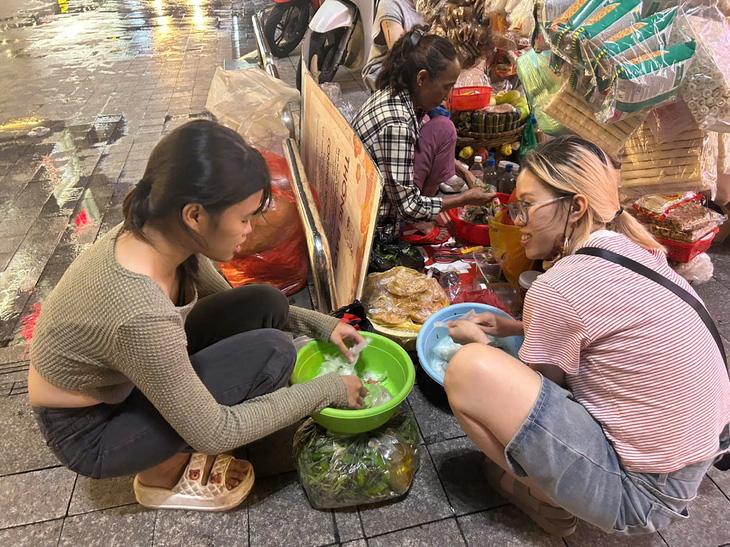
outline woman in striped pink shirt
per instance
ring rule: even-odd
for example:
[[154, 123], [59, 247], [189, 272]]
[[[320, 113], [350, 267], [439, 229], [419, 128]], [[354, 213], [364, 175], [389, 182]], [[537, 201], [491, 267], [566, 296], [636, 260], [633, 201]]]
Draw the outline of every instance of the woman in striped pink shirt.
[[[553, 261], [554, 266], [538, 278], [527, 293], [523, 322], [506, 320], [488, 313], [450, 324], [450, 335], [457, 343], [468, 344], [451, 360], [444, 381], [450, 404], [461, 426], [488, 458], [486, 467], [489, 483], [551, 534], [565, 536], [574, 531], [579, 518], [610, 532], [630, 534], [653, 532], [688, 516], [687, 507], [716, 457], [729, 449], [730, 384], [721, 352], [705, 323], [690, 305], [660, 284], [632, 270], [599, 257], [574, 253], [584, 247], [596, 247], [617, 253], [650, 268], [696, 296], [691, 287], [668, 266], [664, 250], [639, 223], [619, 206], [619, 173], [598, 146], [576, 137], [566, 137], [546, 142], [525, 159], [517, 184], [518, 201], [509, 212], [522, 231], [522, 243], [529, 258]], [[488, 336], [525, 335], [520, 361], [487, 344]]]

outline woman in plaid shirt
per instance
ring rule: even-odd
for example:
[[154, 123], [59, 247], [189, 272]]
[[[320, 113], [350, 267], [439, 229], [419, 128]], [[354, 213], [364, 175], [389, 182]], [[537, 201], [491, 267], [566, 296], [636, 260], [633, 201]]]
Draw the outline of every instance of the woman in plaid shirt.
[[460, 65], [453, 45], [442, 37], [424, 34], [425, 27], [414, 27], [396, 42], [386, 58], [376, 83], [378, 90], [363, 106], [353, 122], [354, 129], [383, 175], [385, 192], [380, 206], [378, 224], [379, 229], [388, 233], [395, 233], [401, 220], [407, 223], [404, 233], [420, 231], [424, 236], [408, 239], [413, 243], [439, 243], [448, 237], [446, 230], [441, 230], [434, 222], [441, 212], [468, 205], [487, 205], [495, 196], [479, 188], [471, 188], [456, 196], [433, 197], [437, 188], [421, 192], [418, 185], [414, 163], [424, 113], [437, 107], [445, 101], [460, 72]]

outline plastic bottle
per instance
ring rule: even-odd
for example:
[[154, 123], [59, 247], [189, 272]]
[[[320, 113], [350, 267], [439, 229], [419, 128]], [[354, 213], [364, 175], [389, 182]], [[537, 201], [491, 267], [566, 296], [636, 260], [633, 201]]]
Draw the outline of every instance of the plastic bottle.
[[483, 159], [479, 154], [474, 157], [474, 162], [470, 169], [469, 169], [472, 174], [478, 179], [482, 180], [484, 176], [484, 168], [482, 163]]
[[494, 157], [490, 157], [487, 162], [487, 166], [484, 170], [483, 177], [483, 181], [485, 185], [492, 188], [496, 188], [497, 176], [496, 164]]
[[514, 191], [516, 184], [516, 180], [515, 176], [513, 172], [513, 166], [511, 163], [507, 163], [505, 167], [505, 172], [498, 178], [497, 184], [498, 192], [505, 194], [510, 194]]
[[538, 144], [545, 142], [548, 140], [544, 132], [540, 129], [535, 116], [532, 116], [532, 122], [535, 136]]

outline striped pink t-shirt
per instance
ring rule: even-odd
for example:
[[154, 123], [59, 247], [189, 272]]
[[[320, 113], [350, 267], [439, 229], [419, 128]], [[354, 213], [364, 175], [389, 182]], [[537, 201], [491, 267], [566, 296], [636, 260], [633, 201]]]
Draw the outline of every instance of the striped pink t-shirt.
[[[567, 384], [575, 397], [601, 425], [626, 470], [667, 474], [690, 464], [711, 459], [719, 449], [719, 435], [730, 419], [730, 382], [719, 350], [710, 332], [694, 310], [666, 288], [630, 270], [601, 258], [582, 255], [571, 255], [557, 262], [552, 269], [538, 278], [527, 293], [524, 312], [525, 341], [519, 355], [525, 363], [558, 365], [565, 371]], [[696, 296], [690, 285], [670, 268], [663, 253], [646, 251], [627, 238], [614, 232], [602, 231], [593, 234], [584, 246], [601, 247], [626, 256], [657, 271]]]

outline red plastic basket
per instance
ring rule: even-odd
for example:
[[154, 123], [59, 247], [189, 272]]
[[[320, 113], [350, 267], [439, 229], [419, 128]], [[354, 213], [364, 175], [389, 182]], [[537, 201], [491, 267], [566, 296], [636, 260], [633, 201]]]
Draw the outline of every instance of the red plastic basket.
[[672, 260], [683, 263], [689, 262], [697, 256], [710, 248], [715, 237], [719, 231], [719, 228], [716, 228], [692, 244], [684, 243], [661, 238], [656, 238], [656, 240], [667, 248], [667, 257]]
[[[452, 209], [447, 212], [452, 221], [458, 237], [466, 242], [484, 246], [490, 246], [489, 225], [474, 224], [461, 219], [464, 207], [459, 208]], [[510, 195], [501, 193], [497, 193], [497, 198], [504, 204], [508, 203]]]
[[492, 93], [492, 87], [462, 87], [453, 89], [449, 95], [448, 104], [450, 111], [473, 111], [481, 109], [489, 105]]

